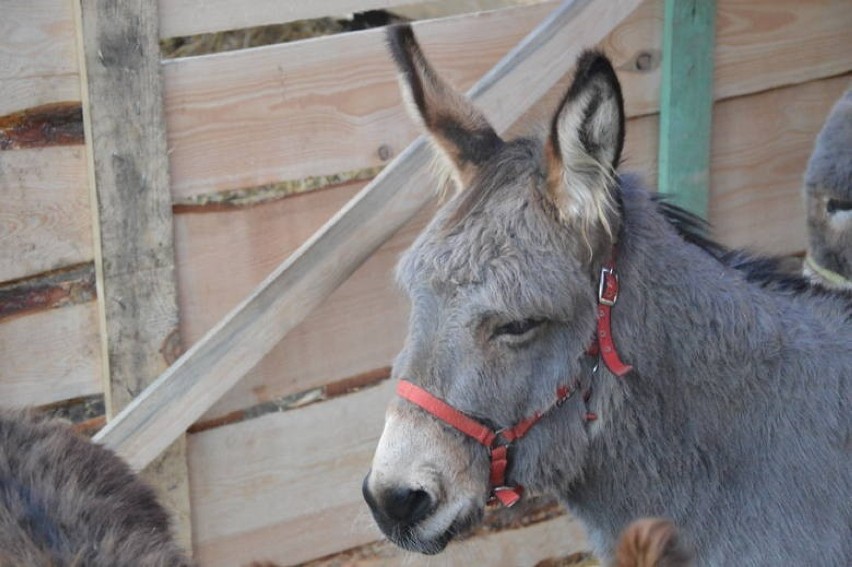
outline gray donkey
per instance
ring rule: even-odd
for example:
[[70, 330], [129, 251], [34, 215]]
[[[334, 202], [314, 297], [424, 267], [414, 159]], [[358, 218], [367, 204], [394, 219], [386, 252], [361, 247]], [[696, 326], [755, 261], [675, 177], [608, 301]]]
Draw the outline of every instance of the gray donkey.
[[653, 197], [633, 178], [616, 174], [624, 139], [624, 112], [619, 83], [608, 59], [592, 50], [579, 57], [574, 80], [554, 116], [545, 140], [501, 140], [478, 109], [443, 82], [428, 64], [409, 26], [390, 29], [389, 44], [401, 72], [401, 85], [415, 115], [450, 166], [459, 188], [400, 261], [397, 278], [412, 303], [408, 337], [393, 366], [400, 396], [391, 403], [363, 493], [381, 530], [397, 545], [431, 555], [479, 521], [490, 498], [509, 504], [524, 496], [521, 489], [558, 496], [585, 526], [596, 554], [612, 562], [619, 533], [637, 517], [657, 516], [672, 519], [698, 565], [848, 565], [852, 554], [852, 479], [849, 375], [852, 370], [852, 297], [810, 287], [805, 280], [778, 275], [772, 261], [726, 250], [705, 238], [697, 219]]
[[852, 289], [852, 89], [849, 89], [833, 107], [818, 137], [805, 174], [804, 194], [807, 207], [809, 246], [804, 268], [806, 275], [819, 284], [840, 289]]
[[162, 567], [183, 567], [191, 564], [171, 538], [168, 515], [158, 503], [152, 490], [134, 475], [116, 455], [78, 435], [62, 422], [24, 412], [0, 410], [0, 567], [118, 567], [125, 566]]

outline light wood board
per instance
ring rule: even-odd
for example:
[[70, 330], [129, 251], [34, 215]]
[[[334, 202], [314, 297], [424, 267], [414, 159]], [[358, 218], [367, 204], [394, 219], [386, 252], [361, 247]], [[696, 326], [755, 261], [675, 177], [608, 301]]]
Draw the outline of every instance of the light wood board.
[[711, 186], [709, 218], [720, 241], [731, 246], [745, 246], [764, 253], [787, 254], [804, 251], [807, 242], [804, 205], [801, 194], [803, 175], [817, 135], [832, 105], [852, 83], [852, 74], [821, 80], [715, 104], [711, 158]]
[[69, 0], [4, 0], [0, 6], [0, 116], [43, 104], [65, 101], [80, 101], [80, 82], [76, 56], [75, 33], [72, 4]]
[[0, 151], [0, 250], [0, 282], [26, 277], [69, 265], [92, 261], [93, 253], [90, 199], [87, 183], [85, 147], [58, 147], [22, 150]]
[[247, 5], [231, 0], [159, 0], [161, 18], [160, 29], [163, 38], [216, 32], [325, 17], [344, 17], [354, 12], [389, 8], [419, 2], [423, 0], [326, 0], [319, 2], [315, 0], [252, 0], [249, 10]]
[[[392, 272], [398, 258], [431, 216], [434, 207], [428, 206], [381, 247], [305, 321], [297, 326], [217, 404], [206, 414], [205, 418], [220, 416], [230, 411], [390, 365], [401, 344], [407, 316], [405, 301], [396, 288]], [[347, 187], [308, 193], [257, 206], [231, 210], [176, 215], [177, 268], [180, 282], [181, 333], [188, 345], [194, 343], [247, 294], [273, 269], [353, 196], [364, 182]], [[222, 263], [229, 265], [223, 273]]]
[[[384, 164], [381, 155], [397, 155], [417, 133], [402, 109], [381, 29], [169, 62], [164, 67], [174, 196], [177, 200], [204, 193], [353, 170]], [[756, 7], [752, 0], [719, 0], [715, 85], [716, 100], [847, 72], [852, 66], [851, 13], [846, 0], [811, 2], [785, 0]], [[423, 22], [416, 27], [428, 55], [438, 69], [460, 88], [467, 88], [552, 9], [553, 2], [472, 16]], [[628, 116], [655, 113], [658, 107], [659, 59], [662, 1], [647, 0], [602, 42], [618, 68], [626, 96]], [[640, 72], [635, 69], [636, 58], [643, 53], [651, 54], [649, 69]], [[591, 46], [589, 42], [577, 42], [577, 47]]]
[[69, 399], [102, 393], [100, 343], [96, 302], [89, 302], [4, 320], [0, 327], [0, 405], [17, 407], [45, 405]]

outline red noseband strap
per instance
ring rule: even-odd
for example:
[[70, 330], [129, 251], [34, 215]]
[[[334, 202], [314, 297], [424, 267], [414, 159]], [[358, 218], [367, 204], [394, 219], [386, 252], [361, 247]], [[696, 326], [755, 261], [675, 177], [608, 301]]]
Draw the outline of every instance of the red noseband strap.
[[[491, 499], [500, 501], [504, 506], [510, 507], [521, 498], [523, 487], [506, 485], [506, 471], [508, 464], [508, 449], [510, 444], [524, 436], [532, 426], [555, 408], [560, 406], [574, 394], [577, 385], [559, 387], [552, 405], [522, 420], [510, 428], [494, 430], [461, 412], [417, 385], [401, 379], [397, 387], [397, 395], [416, 405], [487, 448], [491, 459], [490, 471]], [[598, 293], [597, 334], [586, 353], [592, 356], [599, 356], [610, 371], [621, 378], [633, 368], [622, 361], [615, 347], [611, 331], [611, 310], [618, 298], [618, 280], [614, 267], [614, 251], [613, 258], [602, 267]], [[586, 413], [588, 421], [595, 415]]]
[[437, 418], [478, 442], [489, 450], [491, 461], [490, 473], [491, 497], [499, 501], [505, 506], [510, 507], [520, 499], [523, 491], [522, 486], [506, 486], [505, 475], [508, 464], [508, 446], [525, 435], [535, 423], [555, 407], [561, 406], [575, 391], [567, 387], [559, 388], [556, 399], [551, 406], [541, 412], [537, 412], [510, 428], [495, 431], [464, 414], [422, 388], [405, 380], [400, 380], [397, 386], [397, 395], [420, 407]]

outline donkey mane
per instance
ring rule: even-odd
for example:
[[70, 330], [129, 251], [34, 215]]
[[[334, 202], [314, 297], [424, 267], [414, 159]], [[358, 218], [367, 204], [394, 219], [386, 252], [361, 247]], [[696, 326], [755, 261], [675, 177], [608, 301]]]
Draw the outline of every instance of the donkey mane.
[[674, 229], [683, 240], [696, 246], [724, 265], [741, 272], [747, 281], [765, 288], [800, 295], [812, 295], [816, 296], [829, 295], [846, 299], [848, 304], [848, 318], [852, 318], [852, 292], [816, 286], [800, 273], [785, 269], [783, 257], [756, 254], [742, 249], [731, 249], [713, 239], [710, 235], [712, 228], [709, 222], [669, 201], [666, 195], [655, 194], [650, 197], [657, 204], [657, 210]]

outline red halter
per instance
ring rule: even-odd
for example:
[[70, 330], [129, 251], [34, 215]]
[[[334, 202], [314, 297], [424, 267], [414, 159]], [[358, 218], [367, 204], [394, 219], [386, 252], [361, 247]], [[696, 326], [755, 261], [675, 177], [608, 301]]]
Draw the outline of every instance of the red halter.
[[[497, 500], [507, 507], [514, 505], [522, 496], [523, 486], [507, 486], [505, 476], [508, 463], [508, 449], [511, 444], [521, 438], [539, 421], [554, 409], [564, 404], [576, 391], [578, 383], [557, 388], [556, 399], [546, 408], [520, 421], [510, 428], [495, 430], [464, 414], [422, 388], [406, 380], [400, 380], [397, 387], [398, 395], [421, 408], [474, 440], [488, 449], [491, 461], [490, 470], [491, 501]], [[599, 356], [610, 371], [621, 378], [633, 368], [623, 363], [616, 349], [611, 331], [611, 310], [618, 297], [618, 280], [612, 259], [602, 266], [598, 294], [597, 333], [586, 353], [591, 356]], [[587, 412], [586, 421], [597, 419], [594, 413]]]

